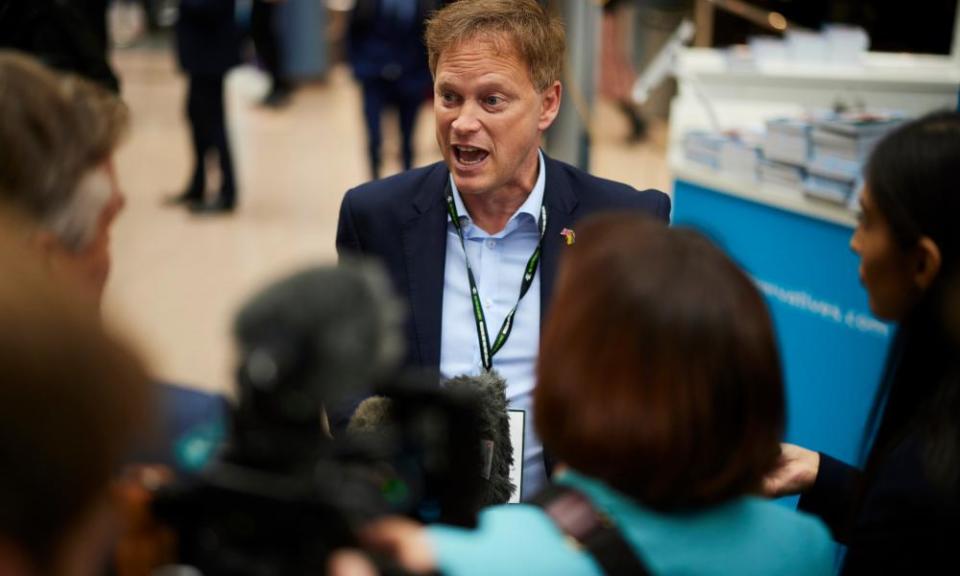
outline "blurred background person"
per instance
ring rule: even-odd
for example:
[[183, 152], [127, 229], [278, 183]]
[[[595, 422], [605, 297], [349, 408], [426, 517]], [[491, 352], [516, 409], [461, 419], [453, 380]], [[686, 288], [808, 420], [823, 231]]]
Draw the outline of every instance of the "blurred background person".
[[388, 108], [396, 109], [399, 123], [403, 170], [413, 168], [413, 138], [418, 112], [433, 86], [423, 39], [425, 18], [442, 4], [439, 0], [358, 0], [350, 14], [347, 43], [348, 58], [354, 74], [362, 88], [363, 111], [368, 143], [367, 150], [371, 178], [380, 179], [382, 164], [382, 140], [381, 121], [383, 111]]
[[0, 0], [0, 48], [14, 49], [32, 54], [53, 68], [78, 74], [96, 82], [115, 92], [119, 92], [119, 81], [108, 60], [108, 41], [105, 16], [106, 0], [76, 0], [66, 1], [44, 0]]
[[956, 167], [960, 157], [960, 113], [934, 113], [896, 129], [875, 148], [866, 169], [866, 183], [860, 197], [862, 216], [849, 245], [860, 258], [860, 278], [869, 295], [870, 308], [877, 317], [899, 323], [864, 437], [865, 465], [861, 471], [826, 455], [793, 445], [784, 445], [779, 468], [767, 480], [766, 490], [773, 496], [801, 493], [800, 508], [822, 517], [838, 541], [848, 545], [841, 574], [920, 573], [951, 571], [943, 566], [956, 565], [957, 526], [960, 520], [960, 352], [947, 321], [950, 290], [957, 285], [960, 260], [960, 239], [955, 220], [960, 211], [960, 197], [956, 185]]
[[[535, 425], [546, 446], [563, 464], [554, 481], [581, 502], [565, 512], [598, 520], [570, 530], [554, 516], [559, 499], [546, 499], [542, 509], [523, 504], [490, 508], [482, 513], [477, 532], [442, 526], [421, 528], [398, 518], [373, 526], [367, 534], [370, 544], [393, 552], [413, 571], [437, 569], [447, 574], [601, 574], [602, 553], [591, 548], [591, 538], [610, 526], [652, 574], [811, 575], [833, 573], [833, 555], [827, 530], [816, 520], [757, 497], [765, 474], [776, 464], [785, 412], [779, 356], [766, 304], [751, 280], [725, 255], [697, 232], [674, 230], [639, 215], [602, 215], [582, 224], [559, 272], [556, 299], [545, 327], [537, 371]], [[570, 546], [564, 535], [579, 539], [580, 546]]]
[[3, 378], [0, 388], [0, 520], [0, 575], [9, 576], [44, 574], [55, 576], [103, 575], [117, 527], [109, 483], [135, 439], [139, 437], [148, 412], [148, 391], [144, 367], [132, 351], [109, 334], [66, 286], [55, 282], [28, 251], [20, 232], [5, 214], [0, 217], [0, 265], [4, 280], [0, 282], [0, 368]]
[[623, 7], [628, 3], [623, 0], [607, 0], [603, 2], [600, 60], [599, 90], [601, 95], [613, 102], [624, 117], [629, 127], [627, 139], [629, 143], [640, 142], [646, 137], [647, 125], [632, 97], [633, 84], [636, 80], [637, 75], [628, 53], [627, 38], [624, 29], [628, 15], [623, 13]]
[[271, 84], [270, 90], [261, 103], [266, 107], [278, 108], [286, 105], [289, 101], [291, 90], [291, 85], [284, 71], [284, 57], [278, 32], [278, 6], [286, 0], [253, 0], [250, 18], [251, 33], [257, 57], [270, 78]]
[[[169, 199], [169, 203], [186, 205], [195, 214], [220, 214], [232, 212], [236, 205], [237, 189], [232, 154], [226, 127], [226, 115], [224, 103], [224, 80], [227, 72], [239, 63], [239, 39], [235, 21], [235, 0], [181, 0], [176, 28], [177, 48], [180, 65], [188, 77], [187, 114], [190, 126], [194, 157], [194, 169], [186, 190]], [[210, 152], [215, 153], [219, 163], [219, 190], [213, 202], [206, 201], [207, 185], [206, 161]]]
[[[32, 58], [17, 53], [0, 51], [0, 131], [0, 201], [23, 213], [30, 226], [28, 243], [52, 279], [83, 298], [92, 316], [99, 316], [100, 304], [111, 266], [110, 238], [112, 229], [125, 201], [112, 160], [129, 124], [127, 108], [115, 95], [98, 86], [74, 76], [56, 74]], [[137, 446], [131, 461], [164, 463], [185, 471], [203, 462], [178, 459], [178, 455], [193, 455], [186, 447], [193, 440], [211, 442], [227, 408], [221, 397], [166, 384], [156, 384], [158, 435]]]

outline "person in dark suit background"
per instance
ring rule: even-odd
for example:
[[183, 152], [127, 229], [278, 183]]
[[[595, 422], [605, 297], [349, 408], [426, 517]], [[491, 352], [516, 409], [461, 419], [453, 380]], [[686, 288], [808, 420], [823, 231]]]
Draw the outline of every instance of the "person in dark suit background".
[[381, 175], [382, 151], [381, 115], [389, 106], [398, 110], [403, 168], [408, 171], [413, 165], [413, 136], [417, 115], [430, 87], [430, 74], [423, 40], [424, 22], [427, 16], [438, 7], [439, 0], [357, 0], [349, 19], [347, 49], [350, 64], [362, 90], [364, 120], [367, 132], [368, 158], [371, 177], [377, 180]]
[[780, 467], [767, 479], [766, 492], [773, 496], [801, 493], [800, 509], [817, 514], [827, 523], [836, 539], [848, 547], [841, 573], [845, 576], [865, 574], [951, 573], [957, 570], [956, 549], [960, 516], [960, 349], [957, 338], [960, 333], [960, 234], [954, 221], [960, 210], [955, 171], [960, 155], [960, 114], [952, 111], [932, 114], [896, 129], [876, 147], [866, 169], [866, 184], [861, 195], [862, 216], [850, 246], [860, 257], [860, 278], [868, 293], [871, 310], [882, 319], [899, 322], [865, 434], [864, 446], [869, 448], [862, 471], [828, 456], [793, 445], [783, 445]]
[[[655, 189], [640, 192], [627, 185], [597, 178], [541, 153], [542, 136], [558, 114], [561, 96], [560, 80], [565, 40], [562, 25], [534, 0], [461, 0], [442, 9], [428, 22], [426, 36], [434, 82], [437, 139], [445, 161], [348, 190], [341, 205], [336, 245], [341, 258], [360, 253], [384, 260], [396, 288], [410, 303], [406, 334], [407, 364], [438, 371], [443, 378], [495, 369], [506, 379], [511, 408], [530, 412], [541, 319], [549, 307], [557, 264], [565, 245], [575, 240], [574, 226], [581, 217], [603, 210], [637, 210], [667, 221], [670, 211], [670, 198]], [[523, 497], [532, 496], [546, 481], [540, 445], [530, 426], [526, 426]], [[333, 425], [343, 424], [338, 413]]]
[[98, 83], [115, 92], [119, 92], [120, 84], [107, 59], [107, 35], [105, 17], [99, 10], [106, 5], [102, 0], [75, 0], [71, 2], [62, 2], [51, 0], [0, 0], [0, 48], [8, 48], [31, 54], [50, 66], [59, 70], [75, 73]]
[[[226, 126], [226, 117], [224, 105], [224, 81], [226, 73], [239, 62], [239, 40], [235, 22], [235, 0], [181, 0], [176, 32], [179, 61], [188, 78], [187, 113], [190, 124], [194, 158], [194, 170], [186, 190], [171, 199], [169, 203], [186, 205], [192, 212], [199, 214], [216, 214], [233, 212], [236, 204], [237, 189], [232, 156]], [[205, 161], [209, 152], [215, 152], [219, 161], [220, 187], [216, 200], [206, 202], [206, 176]]]
[[263, 105], [274, 108], [282, 107], [288, 103], [291, 91], [291, 84], [284, 71], [283, 53], [278, 32], [278, 6], [286, 0], [253, 0], [250, 18], [251, 34], [257, 56], [271, 80], [270, 90], [262, 101]]

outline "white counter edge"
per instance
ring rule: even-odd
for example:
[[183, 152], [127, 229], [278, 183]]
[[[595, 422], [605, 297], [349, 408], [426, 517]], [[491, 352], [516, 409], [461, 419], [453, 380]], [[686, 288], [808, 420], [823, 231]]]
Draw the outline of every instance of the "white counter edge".
[[850, 228], [855, 228], [857, 224], [856, 215], [846, 208], [800, 195], [797, 191], [772, 184], [745, 179], [687, 161], [679, 153], [675, 152], [670, 155], [669, 167], [674, 181], [681, 180], [721, 193]]

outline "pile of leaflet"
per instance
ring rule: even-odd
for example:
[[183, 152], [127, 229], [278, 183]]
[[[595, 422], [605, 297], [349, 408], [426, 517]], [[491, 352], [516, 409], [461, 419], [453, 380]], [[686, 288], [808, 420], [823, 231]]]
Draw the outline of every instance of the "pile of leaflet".
[[683, 146], [685, 158], [693, 162], [714, 169], [720, 169], [720, 152], [725, 139], [723, 135], [714, 132], [702, 130], [694, 130], [684, 134]]
[[727, 134], [727, 137], [721, 146], [720, 157], [720, 167], [726, 172], [740, 179], [753, 181], [757, 180], [760, 160], [762, 155], [760, 143], [762, 139], [762, 133], [756, 131], [740, 131]]
[[812, 197], [843, 205], [848, 205], [860, 181], [862, 169], [872, 149], [882, 137], [904, 120], [901, 114], [849, 113], [831, 115], [815, 122], [811, 137], [813, 149], [807, 168], [808, 174], [803, 185], [804, 193]]
[[761, 182], [770, 183], [798, 190], [802, 189], [806, 175], [805, 169], [811, 154], [810, 136], [812, 129], [811, 121], [800, 118], [776, 118], [766, 122], [766, 133], [763, 144], [763, 160], [760, 165], [759, 174]]
[[698, 164], [729, 173], [742, 178], [752, 180], [756, 179], [758, 162], [760, 157], [759, 134], [730, 132], [721, 133], [699, 130], [695, 130], [685, 134], [683, 144], [684, 154], [687, 159]]

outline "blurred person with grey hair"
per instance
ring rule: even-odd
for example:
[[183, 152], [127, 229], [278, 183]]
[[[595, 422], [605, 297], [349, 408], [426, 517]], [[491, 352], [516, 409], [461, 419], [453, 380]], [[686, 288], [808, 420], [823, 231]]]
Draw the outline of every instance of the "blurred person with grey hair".
[[[110, 239], [112, 226], [126, 202], [112, 158], [129, 127], [128, 108], [111, 92], [76, 76], [57, 74], [29, 56], [0, 50], [0, 203], [24, 215], [26, 241], [55, 282], [62, 283], [87, 303], [87, 309], [96, 317], [111, 267]], [[198, 435], [220, 430], [227, 407], [222, 397], [170, 385], [157, 384], [157, 435], [148, 443], [138, 446], [132, 461], [167, 464], [183, 472], [203, 463], [189, 461], [175, 448]]]
[[118, 511], [110, 483], [128, 449], [144, 430], [150, 392], [144, 367], [134, 352], [114, 336], [89, 311], [88, 303], [66, 284], [54, 281], [22, 240], [24, 224], [4, 213], [0, 215], [0, 268], [8, 281], [0, 282], [0, 393], [0, 526], [0, 575], [14, 576], [42, 574], [52, 576], [92, 576], [104, 573], [117, 531]]
[[32, 238], [54, 273], [76, 279], [80, 288], [98, 307], [110, 268], [109, 242], [111, 225], [123, 207], [125, 199], [118, 183], [112, 155], [128, 129], [128, 112], [126, 106], [110, 92], [75, 76], [59, 76], [28, 56], [4, 51], [0, 55], [0, 168], [0, 200], [21, 211], [36, 225]]

